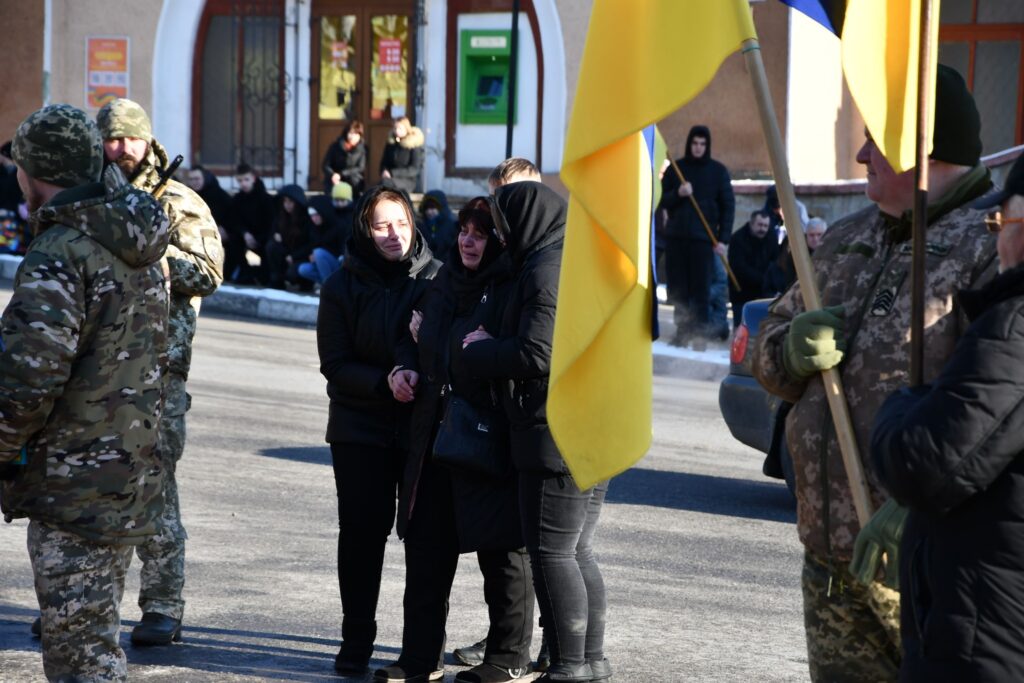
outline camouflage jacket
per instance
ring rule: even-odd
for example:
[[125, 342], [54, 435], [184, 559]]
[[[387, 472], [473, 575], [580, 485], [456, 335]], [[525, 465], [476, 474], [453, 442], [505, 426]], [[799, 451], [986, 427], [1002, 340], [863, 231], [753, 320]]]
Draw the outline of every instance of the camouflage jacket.
[[[869, 454], [870, 432], [876, 412], [890, 393], [909, 384], [911, 243], [905, 220], [897, 222], [871, 207], [841, 220], [828, 229], [824, 243], [814, 253], [813, 262], [823, 306], [844, 306], [847, 349], [839, 368], [859, 450], [875, 509], [888, 498], [873, 471]], [[859, 527], [820, 374], [802, 383], [789, 376], [783, 365], [783, 346], [792, 318], [805, 311], [798, 282], [773, 303], [760, 325], [753, 362], [755, 376], [767, 390], [795, 404], [786, 419], [786, 437], [794, 468], [798, 508], [798, 532], [802, 542], [816, 557], [850, 561]], [[968, 323], [953, 301], [956, 292], [991, 278], [996, 272], [995, 241], [983, 225], [984, 213], [964, 206], [954, 209], [933, 220], [927, 229], [925, 342], [924, 377], [927, 383], [939, 373]], [[984, 179], [981, 191], [990, 186], [987, 173], [976, 169], [966, 181]]]
[[[207, 205], [192, 189], [172, 179], [168, 181], [159, 202], [170, 220], [170, 242], [166, 254], [171, 277], [169, 344], [170, 371], [187, 380], [191, 359], [191, 346], [196, 327], [201, 298], [212, 294], [221, 283], [224, 257], [219, 231]], [[148, 153], [131, 183], [140, 189], [151, 193], [158, 183], [161, 172], [169, 166], [167, 153], [156, 140], [152, 140]]]
[[153, 532], [154, 522], [162, 507], [161, 471], [156, 442], [166, 364], [168, 299], [160, 260], [169, 241], [168, 219], [150, 195], [128, 186], [116, 166], [105, 173], [105, 178], [118, 177], [121, 185], [90, 184], [63, 191], [32, 215], [37, 233], [16, 275], [13, 295], [0, 323], [5, 352], [0, 353], [0, 462], [11, 462], [25, 448], [28, 463], [16, 466], [14, 479], [4, 482], [0, 500], [5, 516], [37, 519], [90, 539], [111, 543], [138, 543]]

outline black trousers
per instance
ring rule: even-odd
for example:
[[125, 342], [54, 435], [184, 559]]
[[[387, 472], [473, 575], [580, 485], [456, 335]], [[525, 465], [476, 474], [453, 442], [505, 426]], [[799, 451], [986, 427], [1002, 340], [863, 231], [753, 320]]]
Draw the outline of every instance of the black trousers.
[[[433, 671], [443, 656], [450, 593], [459, 560], [459, 548], [450, 478], [446, 471], [426, 463], [422, 472], [414, 512], [405, 541], [406, 575], [403, 640], [400, 661], [411, 671]], [[507, 668], [524, 668], [529, 664], [534, 604], [533, 586], [529, 560], [525, 548], [477, 551], [478, 562], [484, 578], [484, 598], [488, 608], [490, 623], [484, 662]]]
[[608, 486], [605, 482], [585, 491], [578, 490], [571, 477], [521, 472], [519, 481], [520, 507], [524, 538], [530, 554], [537, 597], [553, 666], [561, 664], [572, 666], [603, 659], [606, 612], [606, 595], [604, 582], [593, 552], [593, 539]]
[[710, 243], [706, 241], [671, 238], [667, 240], [665, 253], [669, 300], [674, 306], [674, 319], [678, 328], [686, 327], [688, 332], [705, 333], [709, 319], [710, 290], [714, 273], [714, 253]]
[[339, 504], [338, 577], [343, 616], [343, 636], [346, 641], [357, 641], [364, 645], [372, 644], [376, 633], [375, 616], [379, 595], [386, 542], [395, 520], [397, 487], [406, 451], [348, 443], [331, 443], [331, 451]]

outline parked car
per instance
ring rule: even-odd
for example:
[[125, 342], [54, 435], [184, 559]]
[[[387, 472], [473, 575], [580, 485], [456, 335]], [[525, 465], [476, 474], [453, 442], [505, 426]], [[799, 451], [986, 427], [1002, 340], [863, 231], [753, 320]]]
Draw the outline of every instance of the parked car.
[[792, 461], [785, 440], [785, 418], [792, 404], [768, 393], [752, 375], [752, 354], [760, 324], [772, 299], [759, 299], [747, 303], [742, 310], [742, 320], [733, 337], [730, 355], [730, 372], [720, 383], [719, 404], [722, 415], [733, 436], [742, 443], [766, 454], [762, 469], [765, 476], [784, 480], [791, 493], [794, 491], [794, 478]]

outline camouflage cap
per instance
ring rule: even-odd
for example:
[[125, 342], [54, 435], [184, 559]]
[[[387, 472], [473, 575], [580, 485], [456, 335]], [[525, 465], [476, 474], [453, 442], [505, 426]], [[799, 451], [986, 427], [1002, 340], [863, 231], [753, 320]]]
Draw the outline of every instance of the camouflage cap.
[[144, 109], [137, 103], [129, 99], [119, 98], [108, 103], [101, 108], [97, 115], [97, 123], [104, 140], [128, 137], [141, 139], [149, 142], [152, 138], [152, 129], [150, 120]]
[[83, 111], [66, 104], [57, 104], [42, 108], [30, 115], [19, 125], [12, 143], [12, 160], [32, 178], [65, 188], [98, 181], [103, 167], [103, 147], [97, 126]]

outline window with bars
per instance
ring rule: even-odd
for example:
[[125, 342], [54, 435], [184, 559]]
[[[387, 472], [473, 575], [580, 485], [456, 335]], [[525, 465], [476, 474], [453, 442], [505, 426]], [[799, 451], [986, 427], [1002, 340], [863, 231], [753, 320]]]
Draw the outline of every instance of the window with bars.
[[1024, 33], [1024, 2], [1003, 0], [944, 0], [941, 4], [939, 61], [956, 69], [963, 75], [975, 98], [982, 120], [983, 153], [987, 155], [1021, 144], [1024, 140]]
[[198, 30], [193, 68], [193, 93], [192, 132], [193, 161], [221, 173], [232, 173], [237, 164], [246, 162], [263, 175], [281, 175], [284, 155], [283, 124], [285, 102], [288, 96], [286, 75], [284, 71], [284, 0], [207, 0]]

